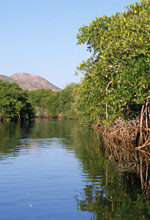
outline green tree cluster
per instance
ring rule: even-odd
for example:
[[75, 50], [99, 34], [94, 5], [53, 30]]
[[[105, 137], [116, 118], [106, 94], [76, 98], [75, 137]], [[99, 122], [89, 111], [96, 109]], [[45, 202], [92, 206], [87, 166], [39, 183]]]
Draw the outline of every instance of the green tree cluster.
[[0, 120], [4, 121], [17, 120], [28, 119], [32, 117], [33, 117], [33, 110], [30, 102], [29, 102], [27, 93], [20, 88], [16, 83], [11, 83], [0, 80]]
[[56, 117], [60, 114], [61, 114], [65, 117], [74, 117], [75, 115], [75, 109], [74, 105], [76, 97], [75, 92], [76, 94], [76, 89], [77, 85], [75, 84], [70, 84], [64, 89], [58, 92], [53, 92], [52, 90], [48, 89], [40, 89], [32, 91], [28, 91], [29, 96], [32, 104], [33, 104], [35, 111], [35, 115], [38, 117]]
[[127, 119], [138, 116], [141, 110], [142, 105], [148, 101], [150, 96], [150, 15], [150, 0], [141, 0], [141, 2], [130, 5], [125, 12], [117, 13], [110, 17], [104, 16], [96, 19], [89, 24], [90, 25], [79, 28], [79, 33], [77, 34], [78, 44], [87, 44], [87, 50], [91, 52], [91, 57], [87, 60], [81, 63], [77, 70], [83, 73], [84, 76], [82, 80], [81, 85], [78, 91], [78, 108], [81, 118], [91, 123], [101, 123], [107, 120], [113, 120], [119, 117], [127, 118]]

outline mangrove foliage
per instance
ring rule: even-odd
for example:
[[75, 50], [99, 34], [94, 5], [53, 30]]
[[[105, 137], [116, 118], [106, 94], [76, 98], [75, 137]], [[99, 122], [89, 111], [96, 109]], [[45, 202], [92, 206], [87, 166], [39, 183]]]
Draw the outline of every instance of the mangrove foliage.
[[40, 89], [32, 91], [28, 91], [28, 92], [30, 99], [30, 100], [34, 107], [36, 117], [58, 117], [59, 113], [60, 114], [64, 117], [70, 118], [75, 117], [75, 109], [76, 91], [77, 85], [75, 84], [71, 84], [62, 90], [57, 92], [53, 92], [52, 90], [48, 89]]
[[78, 72], [82, 72], [84, 77], [83, 78], [78, 93], [78, 101], [77, 103], [80, 116], [84, 121], [88, 121], [88, 123], [101, 124], [105, 122], [112, 121], [118, 118], [130, 119], [140, 115], [142, 109], [146, 109], [147, 108], [142, 106], [149, 106], [150, 88], [150, 11], [150, 0], [141, 0], [141, 2], [130, 5], [125, 12], [117, 13], [110, 17], [105, 16], [98, 18], [90, 23], [89, 26], [84, 26], [79, 28], [79, 33], [77, 34], [78, 44], [87, 44], [87, 49], [91, 54], [90, 58], [82, 62], [78, 68]]
[[27, 93], [20, 88], [16, 83], [11, 83], [0, 80], [0, 120], [4, 121], [29, 119], [30, 118], [34, 116], [33, 109], [31, 104], [29, 101]]
[[[127, 120], [135, 118], [140, 118], [140, 127], [142, 127], [144, 119], [147, 128], [149, 127], [150, 115], [149, 105], [150, 91], [150, 4], [150, 0], [141, 0], [141, 2], [133, 4], [127, 7], [125, 11], [121, 13], [117, 13], [109, 17], [105, 16], [97, 18], [88, 25], [80, 27], [77, 36], [78, 44], [87, 44], [87, 50], [92, 54], [87, 60], [82, 62], [78, 68], [78, 73], [83, 73], [83, 77], [80, 84], [71, 84], [64, 89], [58, 92], [42, 89], [24, 92], [15, 84], [10, 84], [0, 81], [1, 90], [0, 93], [0, 118], [4, 120], [18, 119], [23, 118], [29, 118], [31, 114], [31, 101], [36, 117], [56, 117], [60, 114], [66, 117], [78, 117], [81, 121], [96, 125], [108, 124], [119, 118]], [[27, 100], [29, 95], [30, 102]]]

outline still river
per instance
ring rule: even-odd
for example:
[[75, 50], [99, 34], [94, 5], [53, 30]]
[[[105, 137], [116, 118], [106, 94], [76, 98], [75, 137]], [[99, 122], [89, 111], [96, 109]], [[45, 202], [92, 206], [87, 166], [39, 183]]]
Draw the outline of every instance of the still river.
[[46, 119], [36, 119], [34, 122], [20, 124], [18, 123], [8, 123], [0, 124], [0, 219], [3, 220], [131, 220], [150, 219], [150, 211], [149, 200], [145, 198], [141, 189], [138, 174], [126, 170], [120, 171], [106, 158], [102, 149], [101, 136], [94, 131], [81, 126], [76, 122], [72, 120], [61, 121]]

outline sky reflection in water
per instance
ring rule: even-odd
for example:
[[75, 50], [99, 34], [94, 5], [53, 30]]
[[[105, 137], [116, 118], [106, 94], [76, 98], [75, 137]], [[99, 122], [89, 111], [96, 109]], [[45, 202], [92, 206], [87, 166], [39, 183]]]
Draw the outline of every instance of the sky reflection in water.
[[146, 206], [143, 199], [138, 176], [129, 172], [124, 172], [119, 174], [105, 157], [102, 151], [100, 151], [100, 144], [94, 131], [83, 128], [74, 121], [59, 121], [44, 119], [38, 119], [34, 122], [21, 124], [0, 124], [0, 138], [1, 142], [0, 149], [0, 171], [1, 175], [0, 182], [0, 211], [2, 220], [24, 220], [28, 219], [35, 220], [81, 220], [89, 220], [93, 219], [97, 220], [104, 219], [148, 219], [150, 215], [149, 203], [148, 199]]

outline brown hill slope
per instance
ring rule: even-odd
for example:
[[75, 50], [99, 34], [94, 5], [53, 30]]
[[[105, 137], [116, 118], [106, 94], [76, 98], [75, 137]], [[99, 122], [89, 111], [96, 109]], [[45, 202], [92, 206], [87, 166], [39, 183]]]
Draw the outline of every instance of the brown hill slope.
[[9, 77], [4, 75], [0, 75], [0, 79], [1, 79], [8, 82], [15, 82]]
[[43, 88], [46, 89], [51, 89], [53, 91], [60, 91], [61, 89], [51, 83], [43, 78], [39, 76], [27, 73], [16, 73], [9, 77], [10, 79], [11, 80], [16, 82], [22, 89], [29, 90], [34, 90]]

